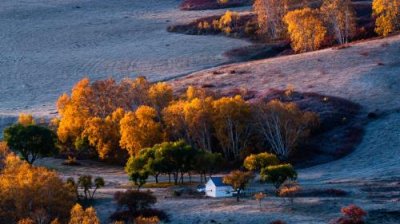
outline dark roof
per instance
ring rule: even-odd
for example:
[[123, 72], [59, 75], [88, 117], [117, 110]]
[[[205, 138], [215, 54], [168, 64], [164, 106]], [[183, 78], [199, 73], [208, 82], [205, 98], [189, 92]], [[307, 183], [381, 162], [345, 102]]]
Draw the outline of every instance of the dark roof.
[[224, 184], [223, 181], [223, 177], [212, 177], [210, 178], [215, 185], [215, 186], [219, 187], [218, 186], [222, 187], [223, 186], [229, 186], [231, 185]]

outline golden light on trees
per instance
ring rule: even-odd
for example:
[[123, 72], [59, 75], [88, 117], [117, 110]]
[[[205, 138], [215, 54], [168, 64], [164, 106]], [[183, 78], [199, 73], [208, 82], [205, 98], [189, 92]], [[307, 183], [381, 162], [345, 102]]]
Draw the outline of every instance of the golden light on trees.
[[240, 156], [240, 152], [248, 146], [251, 129], [249, 120], [251, 119], [251, 115], [250, 106], [243, 100], [241, 96], [237, 96], [233, 97], [224, 97], [214, 101], [212, 107], [213, 105], [213, 122], [215, 130], [215, 134], [220, 143], [221, 148], [223, 149], [224, 153], [227, 158], [237, 158]]
[[30, 218], [34, 220], [47, 218], [50, 221], [56, 218], [64, 220], [68, 217], [68, 212], [76, 199], [73, 190], [59, 178], [56, 172], [40, 167], [36, 167], [32, 166], [13, 155], [8, 155], [4, 162], [4, 168], [0, 173], [0, 223], [14, 223], [23, 218]]
[[121, 131], [121, 135], [120, 146], [128, 151], [131, 156], [136, 155], [142, 148], [151, 147], [156, 144], [162, 142], [163, 138], [163, 133], [161, 125], [158, 120], [157, 112], [154, 108], [147, 106], [141, 106], [134, 112], [128, 112], [121, 120], [120, 125]]
[[373, 0], [372, 6], [373, 12], [373, 14], [376, 18], [375, 27], [375, 31], [378, 35], [387, 36], [398, 29], [400, 25], [400, 1], [398, 0]]
[[322, 21], [320, 17], [319, 10], [306, 8], [288, 12], [284, 18], [284, 20], [288, 26], [288, 30], [292, 44], [292, 48], [297, 52], [303, 52], [312, 51], [316, 50], [320, 48], [327, 34], [327, 30]]
[[328, 25], [328, 29], [330, 33], [332, 33], [339, 44], [345, 44], [355, 35], [356, 29], [356, 23], [355, 12], [353, 8], [351, 0], [324, 0], [321, 9], [321, 13], [325, 16], [323, 16], [325, 20]]

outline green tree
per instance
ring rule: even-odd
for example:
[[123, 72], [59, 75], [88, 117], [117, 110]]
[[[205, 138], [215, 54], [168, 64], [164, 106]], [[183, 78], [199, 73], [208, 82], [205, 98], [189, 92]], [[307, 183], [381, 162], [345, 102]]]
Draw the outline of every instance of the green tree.
[[36, 159], [54, 154], [57, 150], [56, 149], [56, 136], [49, 128], [41, 126], [35, 125], [26, 125], [16, 124], [9, 127], [4, 130], [4, 139], [7, 143], [8, 147], [12, 150], [16, 152], [20, 155], [22, 159], [26, 160], [28, 163], [33, 164]]
[[103, 178], [101, 177], [96, 177], [93, 183], [92, 178], [92, 176], [90, 175], [83, 175], [78, 178], [78, 187], [82, 188], [84, 193], [85, 199], [84, 197], [85, 200], [94, 198], [94, 195], [98, 189], [105, 186], [105, 183]]
[[279, 165], [275, 165], [266, 167], [261, 170], [261, 179], [264, 181], [272, 183], [275, 187], [277, 189], [287, 180], [296, 180], [297, 178], [297, 173], [291, 164], [283, 164]]

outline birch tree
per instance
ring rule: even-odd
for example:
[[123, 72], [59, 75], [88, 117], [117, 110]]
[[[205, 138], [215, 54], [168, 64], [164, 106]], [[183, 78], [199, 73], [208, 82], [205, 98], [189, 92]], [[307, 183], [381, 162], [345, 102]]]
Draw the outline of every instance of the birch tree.
[[355, 13], [352, 4], [351, 0], [324, 0], [323, 4], [321, 8], [321, 11], [328, 26], [328, 30], [332, 33], [339, 44], [345, 44], [355, 35], [356, 29]]
[[373, 13], [373, 14], [376, 18], [375, 28], [375, 32], [379, 35], [383, 36], [387, 36], [391, 33], [399, 29], [400, 23], [400, 0], [374, 0], [372, 5]]
[[256, 125], [261, 134], [269, 144], [273, 152], [282, 160], [287, 160], [300, 140], [308, 135], [310, 131], [310, 129], [318, 124], [318, 117], [315, 113], [302, 111], [293, 103], [283, 103], [277, 100], [266, 103], [262, 102], [257, 106]]

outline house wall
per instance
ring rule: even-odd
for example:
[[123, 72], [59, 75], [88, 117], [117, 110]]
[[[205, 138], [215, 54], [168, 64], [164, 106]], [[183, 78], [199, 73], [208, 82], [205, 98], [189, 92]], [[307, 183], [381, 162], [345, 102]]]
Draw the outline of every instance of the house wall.
[[213, 197], [231, 197], [233, 196], [232, 191], [233, 191], [232, 187], [228, 186], [217, 187], [212, 183], [214, 182], [210, 181], [206, 183], [205, 188], [205, 192], [206, 196]]

